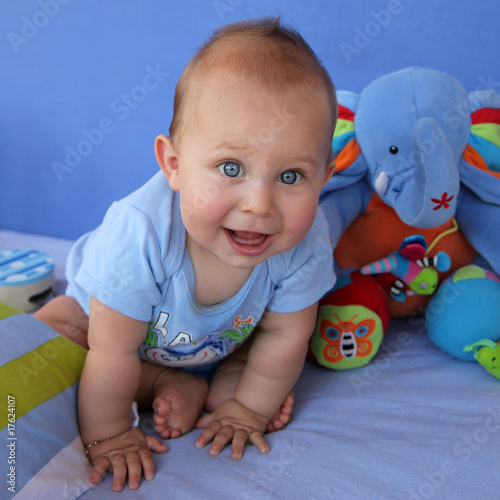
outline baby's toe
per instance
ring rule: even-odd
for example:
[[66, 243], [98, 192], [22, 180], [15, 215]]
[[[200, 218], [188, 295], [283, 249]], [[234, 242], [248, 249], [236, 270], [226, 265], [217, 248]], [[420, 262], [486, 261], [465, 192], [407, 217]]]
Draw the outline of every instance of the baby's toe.
[[155, 398], [155, 399], [152, 406], [155, 413], [155, 416], [163, 417], [167, 417], [171, 410], [171, 405], [167, 398], [160, 396], [159, 396]]

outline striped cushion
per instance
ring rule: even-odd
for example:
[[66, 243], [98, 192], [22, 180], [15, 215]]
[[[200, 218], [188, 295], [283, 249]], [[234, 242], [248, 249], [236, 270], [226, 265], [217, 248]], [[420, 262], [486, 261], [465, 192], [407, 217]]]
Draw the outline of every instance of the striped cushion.
[[0, 379], [3, 393], [0, 408], [0, 440], [3, 444], [2, 449], [2, 462], [8, 465], [7, 488], [18, 494], [15, 498], [77, 498], [92, 486], [88, 481], [90, 465], [85, 458], [78, 431], [76, 407], [77, 386], [87, 351], [57, 333], [47, 325], [0, 302], [0, 334], [2, 345], [0, 356]]

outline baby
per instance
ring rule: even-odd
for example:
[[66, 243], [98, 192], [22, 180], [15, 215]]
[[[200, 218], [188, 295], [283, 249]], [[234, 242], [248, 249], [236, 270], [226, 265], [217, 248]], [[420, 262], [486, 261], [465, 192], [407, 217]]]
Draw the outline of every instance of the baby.
[[319, 194], [335, 168], [330, 145], [338, 112], [333, 83], [314, 53], [296, 31], [283, 27], [278, 19], [261, 19], [227, 25], [216, 32], [187, 65], [177, 85], [170, 134], [157, 136], [154, 149], [161, 170], [148, 183], [109, 209], [100, 228], [77, 241], [68, 259], [68, 294], [54, 299], [36, 314], [38, 318], [89, 349], [80, 383], [78, 406], [81, 437], [93, 469], [90, 480], [96, 484], [105, 472], [113, 470], [113, 490], [122, 490], [127, 476], [130, 489], [138, 489], [142, 475], [149, 481], [155, 474], [152, 452], [165, 452], [168, 448], [158, 439], [131, 427], [131, 408], [135, 400], [140, 408], [153, 408], [156, 430], [162, 438], [175, 438], [196, 427], [204, 429], [196, 441], [198, 449], [210, 443], [209, 454], [216, 455], [231, 442], [231, 458], [240, 459], [246, 442], [256, 445], [263, 454], [270, 450], [262, 434], [283, 428], [290, 419], [293, 402], [292, 388], [301, 372], [315, 323], [318, 301], [335, 283], [326, 219], [318, 207]]

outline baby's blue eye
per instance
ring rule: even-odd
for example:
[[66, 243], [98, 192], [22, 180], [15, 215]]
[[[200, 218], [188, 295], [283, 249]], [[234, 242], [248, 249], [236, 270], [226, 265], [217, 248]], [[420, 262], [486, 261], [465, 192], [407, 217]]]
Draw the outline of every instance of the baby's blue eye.
[[230, 161], [226, 162], [225, 162], [217, 167], [222, 173], [229, 177], [238, 177], [242, 175], [243, 175], [243, 171], [240, 165], [235, 162]]
[[292, 185], [300, 181], [302, 177], [300, 173], [296, 171], [290, 170], [283, 173], [279, 176], [279, 181], [283, 183], [288, 185]]

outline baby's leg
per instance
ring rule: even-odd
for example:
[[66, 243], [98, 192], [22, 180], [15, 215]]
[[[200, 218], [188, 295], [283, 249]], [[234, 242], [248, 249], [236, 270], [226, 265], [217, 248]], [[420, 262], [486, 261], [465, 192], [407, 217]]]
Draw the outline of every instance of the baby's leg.
[[88, 317], [75, 299], [69, 296], [63, 295], [54, 298], [33, 314], [33, 316], [49, 325], [60, 334], [68, 338], [83, 347], [88, 349], [87, 335], [88, 331]]
[[148, 409], [153, 408], [154, 412], [155, 430], [163, 438], [176, 438], [188, 432], [192, 429], [204, 406], [208, 391], [208, 383], [204, 379], [183, 371], [142, 361], [141, 383], [136, 395], [136, 400], [140, 409]]
[[[211, 381], [206, 406], [207, 411], [212, 412], [221, 404], [226, 401], [233, 398], [238, 383], [241, 375], [246, 365], [251, 344], [249, 340], [244, 346], [236, 351], [221, 362], [218, 367]], [[266, 432], [271, 432], [283, 429], [289, 422], [293, 411], [294, 395], [292, 389], [283, 402], [281, 407], [273, 418], [271, 418], [266, 428]]]
[[[164, 438], [180, 436], [192, 429], [205, 404], [209, 384], [203, 379], [182, 371], [141, 361], [142, 370], [140, 386], [136, 395], [136, 400], [140, 409], [153, 409], [155, 413], [154, 418], [156, 425], [156, 431]], [[60, 334], [68, 338], [87, 349], [88, 317], [76, 300], [68, 296], [58, 296], [49, 302], [35, 313], [34, 317], [48, 324]]]

